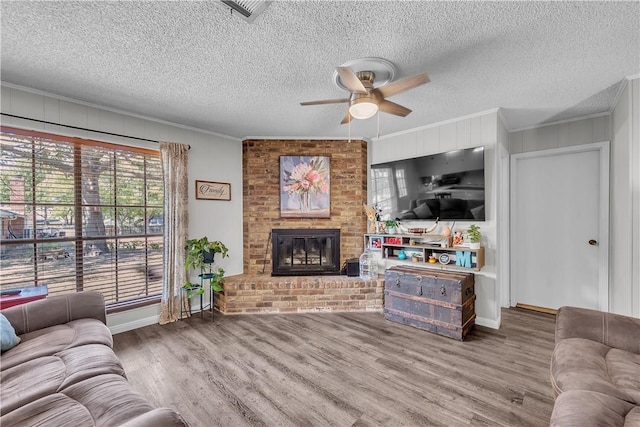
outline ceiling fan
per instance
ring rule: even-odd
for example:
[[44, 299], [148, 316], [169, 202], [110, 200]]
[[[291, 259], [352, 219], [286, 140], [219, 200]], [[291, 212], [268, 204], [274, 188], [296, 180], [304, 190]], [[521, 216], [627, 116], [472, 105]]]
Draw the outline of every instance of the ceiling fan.
[[334, 99], [305, 102], [301, 102], [301, 106], [341, 103], [349, 103], [349, 108], [346, 115], [340, 123], [344, 124], [350, 122], [352, 118], [359, 119], [367, 119], [374, 116], [379, 111], [403, 117], [408, 115], [412, 110], [393, 102], [387, 100], [386, 98], [430, 82], [427, 72], [398, 80], [380, 87], [374, 87], [375, 71], [360, 71], [354, 72], [351, 68], [344, 66], [336, 67], [337, 73], [344, 87], [352, 93], [349, 98]]

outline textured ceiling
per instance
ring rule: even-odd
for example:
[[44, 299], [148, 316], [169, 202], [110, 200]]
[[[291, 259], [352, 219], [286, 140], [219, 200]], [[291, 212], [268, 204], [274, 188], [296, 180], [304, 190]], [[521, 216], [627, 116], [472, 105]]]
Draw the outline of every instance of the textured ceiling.
[[[300, 107], [299, 102], [343, 97], [347, 94], [331, 82], [335, 66], [360, 57], [382, 57], [397, 65], [397, 79], [426, 71], [432, 82], [390, 99], [413, 110], [406, 118], [380, 114], [380, 130], [383, 135], [500, 107], [510, 130], [609, 110], [623, 77], [640, 73], [640, 2], [412, 2], [402, 1], [352, 2], [343, 1], [289, 2], [274, 1], [251, 25], [233, 15], [213, 1], [41, 2], [1, 1], [1, 81], [240, 138], [248, 136], [310, 136], [345, 137], [349, 128], [338, 124], [346, 112], [346, 104]], [[376, 135], [376, 118], [352, 123], [351, 134], [370, 138]]]

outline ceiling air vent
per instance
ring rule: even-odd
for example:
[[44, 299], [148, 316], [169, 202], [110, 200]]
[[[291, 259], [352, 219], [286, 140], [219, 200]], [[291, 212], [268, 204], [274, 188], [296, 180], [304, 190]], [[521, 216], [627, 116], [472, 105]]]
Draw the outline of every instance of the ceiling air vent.
[[251, 22], [268, 7], [271, 1], [253, 1], [243, 0], [233, 1], [221, 0], [221, 2], [228, 7], [231, 11], [233, 15], [238, 16], [250, 23]]

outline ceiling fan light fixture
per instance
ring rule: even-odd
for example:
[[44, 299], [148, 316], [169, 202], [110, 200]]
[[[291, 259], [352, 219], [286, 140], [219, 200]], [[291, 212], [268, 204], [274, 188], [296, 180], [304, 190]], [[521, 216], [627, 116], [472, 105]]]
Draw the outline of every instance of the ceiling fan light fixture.
[[[256, 18], [259, 15], [272, 3], [272, 1], [252, 0], [220, 0], [220, 4], [227, 7], [231, 10], [232, 15], [237, 16], [249, 23], [252, 23]], [[238, 12], [235, 15], [234, 12]]]
[[378, 105], [370, 100], [368, 99], [356, 99], [349, 108], [349, 112], [352, 117], [356, 119], [367, 119], [373, 117], [378, 111]]

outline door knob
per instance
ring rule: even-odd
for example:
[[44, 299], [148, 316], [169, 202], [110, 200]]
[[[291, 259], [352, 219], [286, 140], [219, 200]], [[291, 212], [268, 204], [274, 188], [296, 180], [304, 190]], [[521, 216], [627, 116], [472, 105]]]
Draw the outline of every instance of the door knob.
[[591, 239], [588, 241], [589, 245], [594, 246], [596, 246], [598, 242], [596, 241], [598, 240]]

